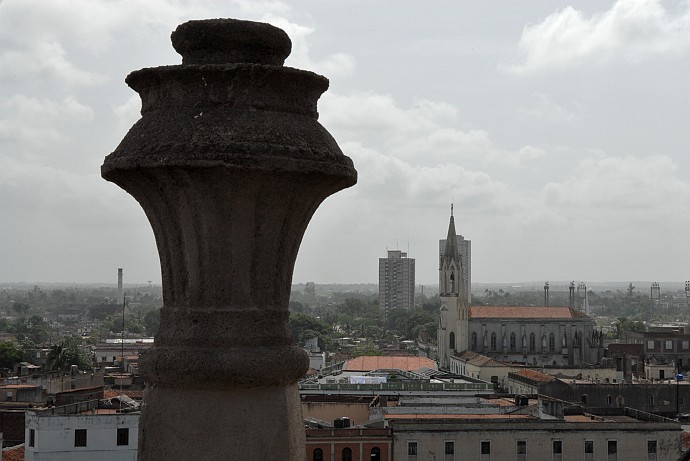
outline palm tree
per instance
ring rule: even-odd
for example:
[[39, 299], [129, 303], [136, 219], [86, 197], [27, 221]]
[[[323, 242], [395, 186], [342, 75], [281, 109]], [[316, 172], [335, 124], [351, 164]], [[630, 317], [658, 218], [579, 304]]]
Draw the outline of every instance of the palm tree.
[[59, 371], [64, 370], [67, 366], [67, 351], [65, 347], [64, 342], [50, 346], [50, 350], [47, 356], [46, 365], [49, 371]]

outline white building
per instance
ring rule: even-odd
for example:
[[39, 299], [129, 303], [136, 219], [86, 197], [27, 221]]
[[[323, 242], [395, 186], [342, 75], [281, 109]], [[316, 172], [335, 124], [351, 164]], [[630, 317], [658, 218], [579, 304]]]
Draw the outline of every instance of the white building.
[[94, 414], [51, 414], [45, 411], [27, 411], [25, 418], [25, 461], [133, 461], [137, 459], [139, 413], [118, 413], [98, 414], [99, 410], [94, 410]]
[[415, 259], [407, 257], [407, 253], [399, 250], [388, 250], [386, 258], [379, 258], [379, 306], [385, 315], [392, 309], [401, 308], [406, 310], [410, 310], [414, 308], [415, 298]]

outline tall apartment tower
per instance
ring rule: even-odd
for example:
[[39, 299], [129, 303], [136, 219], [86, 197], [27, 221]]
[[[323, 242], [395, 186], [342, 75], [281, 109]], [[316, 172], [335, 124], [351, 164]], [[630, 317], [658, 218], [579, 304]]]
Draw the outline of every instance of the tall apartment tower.
[[415, 259], [407, 257], [407, 253], [399, 250], [388, 250], [386, 258], [379, 258], [379, 305], [385, 316], [392, 309], [400, 308], [410, 310], [414, 308], [415, 290]]
[[468, 303], [471, 303], [471, 241], [465, 239], [462, 235], [456, 234], [455, 237], [455, 246], [451, 245], [450, 248], [454, 248], [457, 253], [456, 255], [446, 255], [447, 247], [447, 241], [455, 232], [453, 213], [451, 205], [451, 217], [452, 231], [447, 238], [439, 240], [439, 260], [443, 261], [446, 256], [456, 256], [462, 265], [464, 284], [464, 291]]

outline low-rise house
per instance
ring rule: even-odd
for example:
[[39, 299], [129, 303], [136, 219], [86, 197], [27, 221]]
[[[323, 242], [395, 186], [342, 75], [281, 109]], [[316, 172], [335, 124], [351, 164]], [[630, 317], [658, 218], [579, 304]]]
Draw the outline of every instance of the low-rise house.
[[506, 364], [488, 356], [470, 350], [466, 350], [456, 355], [449, 357], [451, 371], [458, 374], [494, 383], [498, 387], [504, 388], [508, 373], [514, 369], [510, 364]]
[[385, 426], [392, 430], [393, 442], [393, 459], [397, 461], [425, 461], [429, 459], [448, 461], [472, 460], [483, 461], [497, 460], [540, 461], [584, 460], [591, 461], [602, 459], [617, 461], [643, 459], [659, 461], [675, 461], [681, 455], [680, 422], [624, 408], [585, 411], [581, 408], [565, 406], [562, 402], [545, 400], [529, 401], [505, 399], [503, 405], [494, 403], [487, 407], [483, 405], [463, 408], [436, 408], [432, 411], [424, 411], [423, 407], [408, 407], [406, 411], [389, 412], [385, 417]]
[[356, 460], [377, 461], [390, 461], [392, 454], [392, 437], [390, 429], [358, 427], [345, 427], [347, 428], [306, 429], [306, 461]]
[[75, 394], [75, 402], [67, 405], [27, 411], [25, 423], [25, 461], [131, 461], [137, 458], [139, 414], [139, 404], [124, 396], [100, 400], [79, 400], [88, 398], [91, 394]]
[[17, 407], [20, 406], [24, 407], [40, 405], [44, 405], [46, 401], [46, 394], [44, 389], [38, 384], [8, 384], [0, 386], [0, 402], [5, 405], [10, 402], [15, 403], [11, 406]]

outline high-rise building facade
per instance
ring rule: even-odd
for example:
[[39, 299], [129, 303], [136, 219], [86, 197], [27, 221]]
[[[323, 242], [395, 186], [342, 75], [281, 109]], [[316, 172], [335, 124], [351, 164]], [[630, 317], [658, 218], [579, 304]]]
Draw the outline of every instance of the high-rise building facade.
[[415, 291], [415, 259], [407, 257], [407, 253], [399, 250], [388, 250], [386, 258], [379, 258], [379, 306], [385, 316], [392, 309], [400, 308], [410, 310], [414, 307]]

